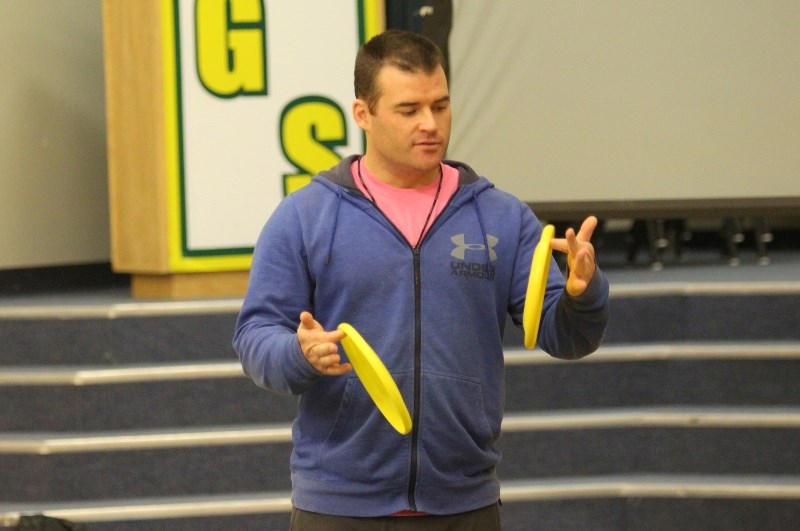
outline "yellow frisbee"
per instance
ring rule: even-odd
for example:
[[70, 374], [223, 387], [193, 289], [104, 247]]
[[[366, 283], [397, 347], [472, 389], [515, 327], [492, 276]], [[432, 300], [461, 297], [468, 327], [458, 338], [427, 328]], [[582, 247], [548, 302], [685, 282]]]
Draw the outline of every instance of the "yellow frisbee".
[[543, 230], [540, 240], [533, 253], [529, 279], [523, 313], [524, 346], [528, 349], [533, 349], [536, 345], [544, 298], [552, 255], [550, 244], [554, 234], [555, 229], [553, 225], [546, 225]]
[[355, 329], [354, 327], [347, 323], [341, 323], [337, 328], [346, 334], [341, 342], [352, 366], [370, 396], [380, 411], [391, 425], [400, 433], [404, 435], [411, 431], [412, 424], [409, 412], [394, 380], [385, 366], [372, 348]]

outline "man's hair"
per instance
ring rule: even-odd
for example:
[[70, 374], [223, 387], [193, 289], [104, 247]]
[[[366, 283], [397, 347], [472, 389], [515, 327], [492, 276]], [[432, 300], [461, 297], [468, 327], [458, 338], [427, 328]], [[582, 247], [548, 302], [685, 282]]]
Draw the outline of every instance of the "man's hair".
[[392, 29], [379, 34], [361, 46], [356, 57], [354, 73], [354, 86], [356, 98], [367, 101], [369, 112], [373, 113], [381, 95], [377, 83], [378, 74], [383, 67], [389, 65], [406, 72], [431, 74], [436, 68], [445, 64], [445, 59], [441, 51], [435, 43], [428, 38], [418, 34], [406, 31]]

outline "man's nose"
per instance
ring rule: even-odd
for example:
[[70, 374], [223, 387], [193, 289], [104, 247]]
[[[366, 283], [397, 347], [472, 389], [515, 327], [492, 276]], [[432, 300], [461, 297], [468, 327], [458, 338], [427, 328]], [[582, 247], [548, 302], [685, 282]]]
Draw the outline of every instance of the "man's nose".
[[420, 130], [427, 131], [433, 131], [437, 130], [439, 125], [433, 112], [432, 109], [424, 109], [420, 114], [420, 121], [419, 126]]

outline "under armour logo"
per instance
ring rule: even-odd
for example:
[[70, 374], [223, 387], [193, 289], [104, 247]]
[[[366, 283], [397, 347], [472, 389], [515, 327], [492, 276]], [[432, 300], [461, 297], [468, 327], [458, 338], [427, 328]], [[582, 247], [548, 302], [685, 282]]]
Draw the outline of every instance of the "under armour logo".
[[[466, 250], [475, 251], [483, 251], [487, 248], [484, 244], [476, 243], [465, 243], [465, 238], [464, 234], [459, 234], [451, 237], [451, 241], [457, 246], [451, 253], [452, 257], [464, 260]], [[487, 234], [486, 239], [489, 246], [489, 255], [490, 261], [494, 261], [497, 259], [497, 255], [494, 249], [499, 240], [497, 237]]]

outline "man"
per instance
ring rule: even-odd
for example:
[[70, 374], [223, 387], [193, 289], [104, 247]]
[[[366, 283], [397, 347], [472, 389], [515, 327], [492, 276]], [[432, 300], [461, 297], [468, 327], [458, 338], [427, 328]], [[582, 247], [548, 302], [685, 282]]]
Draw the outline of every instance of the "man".
[[[363, 45], [356, 59], [353, 116], [366, 135], [366, 154], [349, 157], [283, 201], [264, 227], [253, 256], [250, 281], [233, 340], [246, 373], [263, 388], [300, 395], [299, 410], [293, 429], [292, 479], [293, 529], [378, 529], [386, 523], [418, 529], [499, 529], [499, 483], [495, 471], [504, 399], [502, 336], [507, 315], [521, 323], [532, 253], [543, 227], [524, 203], [497, 188], [463, 163], [443, 160], [450, 139], [451, 110], [442, 54], [430, 40], [412, 33], [390, 30]], [[541, 348], [557, 358], [581, 358], [598, 348], [608, 319], [608, 283], [596, 266], [590, 238], [598, 220], [590, 216], [579, 229], [551, 242], [554, 250], [568, 253], [569, 276], [566, 281], [555, 266], [549, 275], [538, 339]], [[377, 352], [396, 381], [413, 419], [409, 435], [398, 434], [382, 417], [339, 348], [341, 322], [351, 323]]]

